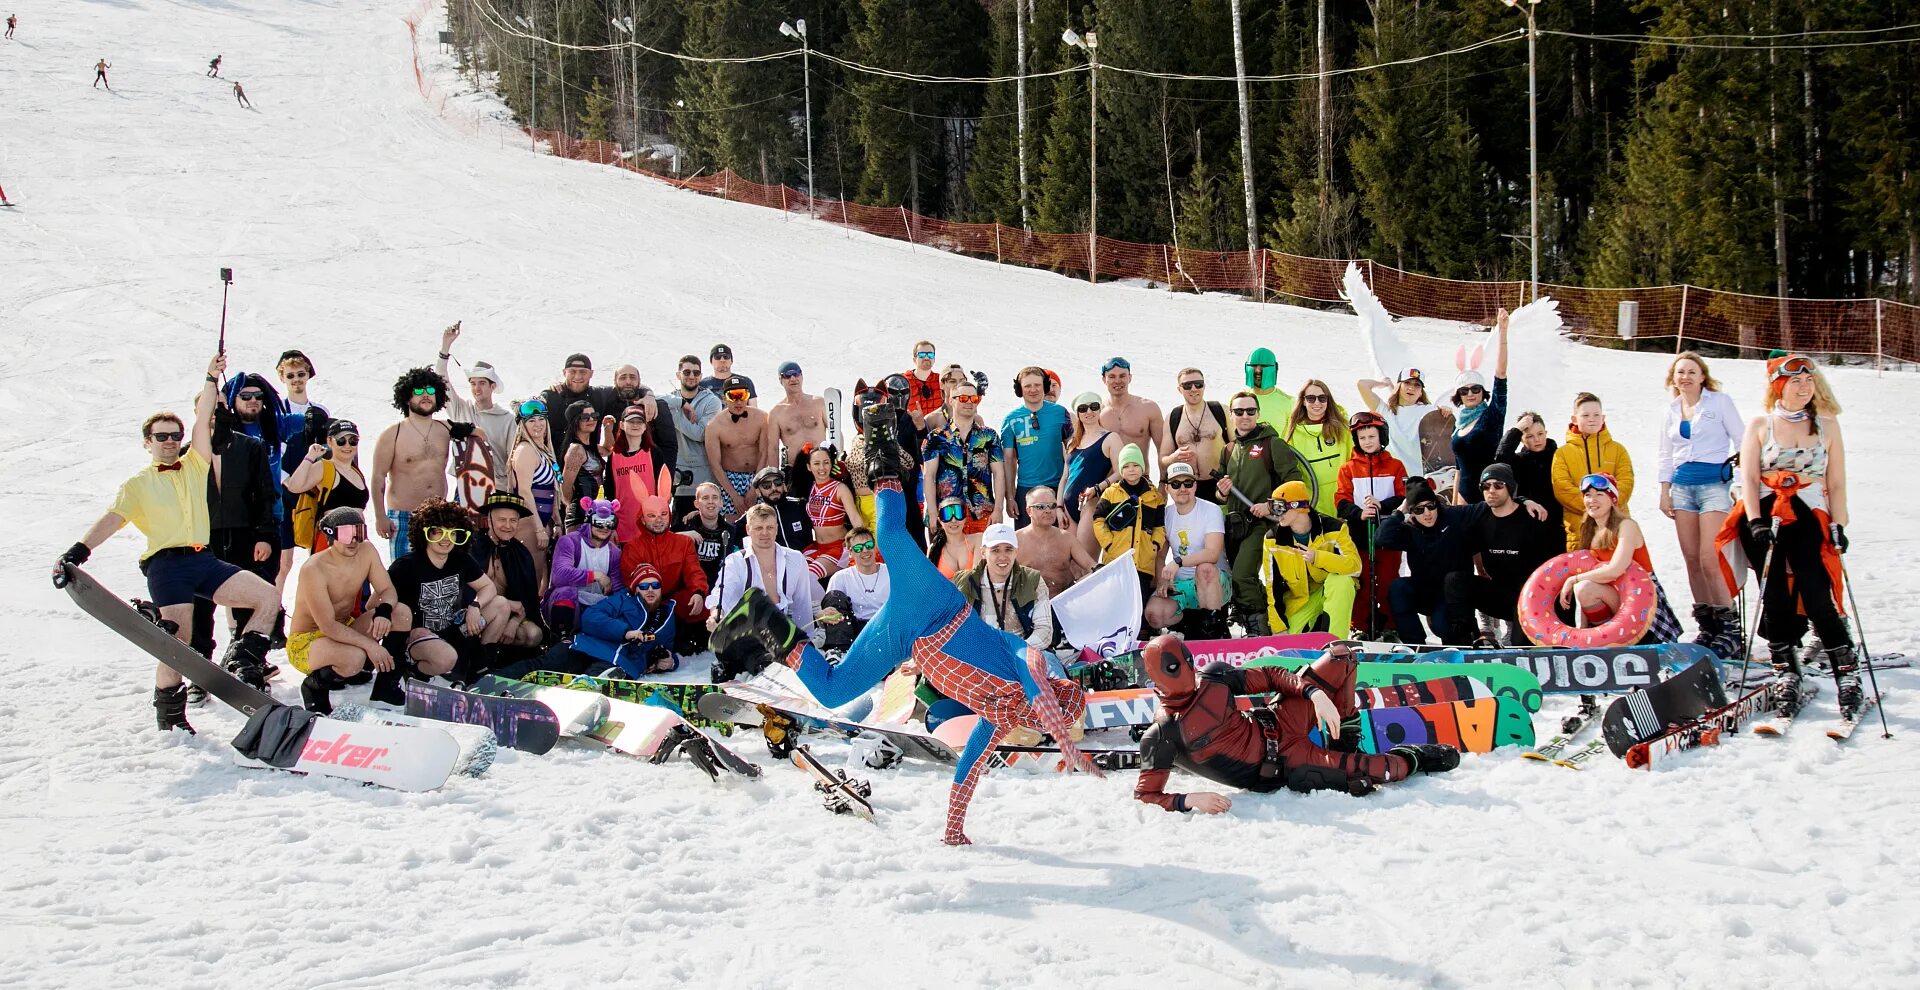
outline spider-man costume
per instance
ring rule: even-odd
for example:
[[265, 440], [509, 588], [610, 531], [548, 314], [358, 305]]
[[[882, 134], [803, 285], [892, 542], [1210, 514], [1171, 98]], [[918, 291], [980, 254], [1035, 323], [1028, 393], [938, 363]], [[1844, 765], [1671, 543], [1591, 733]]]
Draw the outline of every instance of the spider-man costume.
[[[1186, 795], [1162, 790], [1173, 766], [1228, 786], [1253, 791], [1337, 789], [1363, 795], [1379, 785], [1404, 779], [1416, 770], [1441, 771], [1457, 766], [1458, 754], [1448, 746], [1398, 747], [1382, 755], [1317, 746], [1308, 736], [1320, 721], [1310, 696], [1323, 691], [1345, 722], [1356, 716], [1355, 679], [1358, 665], [1350, 651], [1327, 655], [1298, 673], [1276, 668], [1242, 669], [1216, 662], [1195, 674], [1186, 646], [1173, 636], [1160, 636], [1143, 648], [1141, 660], [1163, 702], [1161, 713], [1141, 739], [1142, 770], [1134, 791], [1136, 799], [1172, 811], [1187, 811]], [[1243, 711], [1235, 702], [1236, 695], [1277, 693], [1273, 703]], [[1355, 737], [1342, 733], [1350, 745]]]
[[[1103, 777], [1079, 751], [1069, 730], [1084, 714], [1084, 699], [1079, 684], [1048, 677], [1043, 656], [1018, 637], [989, 627], [966, 603], [956, 586], [940, 574], [907, 534], [905, 501], [897, 480], [875, 481], [876, 539], [890, 569], [891, 595], [835, 666], [802, 637], [784, 652], [783, 661], [795, 670], [817, 700], [830, 707], [843, 706], [876, 686], [910, 655], [934, 689], [972, 709], [981, 719], [969, 738], [955, 770], [943, 839], [949, 845], [971, 844], [963, 829], [966, 811], [976, 785], [988, 766], [987, 754], [1017, 726], [1047, 732], [1058, 742], [1070, 765]], [[717, 642], [739, 635], [735, 624], [770, 623], [778, 628], [784, 620], [759, 609], [749, 593], [716, 633]], [[791, 632], [775, 628], [774, 643], [783, 646]]]

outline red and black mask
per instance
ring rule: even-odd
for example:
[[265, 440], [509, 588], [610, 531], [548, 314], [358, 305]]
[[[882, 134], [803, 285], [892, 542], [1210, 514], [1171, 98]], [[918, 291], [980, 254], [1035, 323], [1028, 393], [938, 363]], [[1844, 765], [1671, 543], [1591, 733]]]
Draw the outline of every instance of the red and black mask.
[[1197, 680], [1192, 654], [1181, 639], [1170, 634], [1163, 634], [1146, 643], [1141, 652], [1141, 661], [1153, 688], [1166, 705], [1178, 707], [1193, 696], [1197, 689]]

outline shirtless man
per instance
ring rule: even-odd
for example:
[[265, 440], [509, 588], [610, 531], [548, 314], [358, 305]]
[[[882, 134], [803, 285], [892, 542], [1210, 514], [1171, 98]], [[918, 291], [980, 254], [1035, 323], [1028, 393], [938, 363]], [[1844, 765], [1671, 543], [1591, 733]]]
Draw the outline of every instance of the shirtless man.
[[1099, 565], [1076, 537], [1073, 531], [1063, 526], [1066, 516], [1053, 488], [1039, 485], [1026, 493], [1025, 506], [1031, 523], [1017, 531], [1016, 561], [1039, 572], [1046, 583], [1050, 598], [1056, 596]]
[[369, 483], [378, 533], [390, 541], [390, 556], [396, 560], [407, 554], [409, 525], [412, 513], [428, 498], [443, 498], [446, 494], [448, 461], [453, 443], [470, 437], [474, 428], [470, 423], [449, 424], [432, 418], [447, 402], [446, 380], [429, 368], [413, 368], [402, 375], [394, 385], [393, 406], [403, 412], [403, 419], [384, 430], [377, 439]]
[[[364, 515], [357, 509], [344, 506], [329, 510], [316, 525], [330, 542], [325, 549], [311, 556], [300, 568], [296, 599], [289, 627], [287, 653], [290, 664], [310, 672], [301, 685], [302, 702], [309, 711], [324, 715], [332, 713], [331, 691], [343, 689], [370, 666], [379, 673], [393, 670], [394, 660], [381, 641], [391, 630], [391, 617], [397, 600], [390, 580], [377, 552], [369, 549]], [[360, 595], [363, 585], [372, 588], [366, 612], [361, 610]]]
[[803, 392], [804, 378], [798, 362], [788, 361], [780, 366], [778, 374], [785, 396], [768, 412], [784, 452], [781, 463], [786, 463], [808, 444], [820, 445], [826, 436], [824, 398]]
[[1175, 462], [1190, 464], [1199, 480], [1198, 497], [1218, 502], [1212, 472], [1219, 467], [1224, 447], [1227, 415], [1220, 403], [1207, 400], [1205, 396], [1206, 383], [1205, 374], [1196, 368], [1184, 368], [1176, 378], [1182, 405], [1169, 412], [1168, 425], [1171, 449], [1161, 451], [1160, 464], [1163, 474]]
[[1101, 372], [1110, 397], [1100, 414], [1100, 422], [1103, 428], [1114, 432], [1122, 449], [1130, 443], [1138, 446], [1147, 455], [1149, 443], [1153, 445], [1152, 456], [1164, 456], [1172, 447], [1165, 418], [1155, 402], [1129, 394], [1132, 373], [1129, 361], [1122, 357], [1112, 357], [1103, 364]]
[[752, 396], [750, 388], [741, 376], [729, 376], [723, 384], [722, 397], [725, 404], [721, 413], [712, 419], [706, 430], [706, 454], [711, 472], [721, 484], [726, 517], [729, 522], [739, 522], [746, 508], [755, 502], [752, 496], [753, 479], [759, 469], [777, 464], [778, 435], [767, 413], [749, 406]]

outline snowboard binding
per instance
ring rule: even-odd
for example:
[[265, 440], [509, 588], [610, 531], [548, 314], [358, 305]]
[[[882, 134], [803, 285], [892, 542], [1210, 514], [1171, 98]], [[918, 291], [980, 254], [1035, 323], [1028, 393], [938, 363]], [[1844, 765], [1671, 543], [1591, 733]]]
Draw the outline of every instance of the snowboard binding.
[[824, 781], [815, 781], [814, 789], [824, 795], [824, 803], [827, 808], [837, 814], [850, 814], [856, 812], [848, 791], [864, 800], [871, 798], [871, 786], [865, 779], [850, 778], [844, 770], [837, 769], [831, 772], [838, 778], [838, 786]]
[[1110, 660], [1102, 660], [1076, 671], [1073, 676], [1087, 690], [1099, 692], [1121, 690], [1135, 686], [1126, 672]]
[[178, 636], [178, 623], [163, 618], [159, 607], [150, 601], [139, 599], [130, 599], [130, 604], [140, 615], [171, 636]]
[[657, 765], [665, 762], [677, 752], [682, 753], [697, 767], [717, 783], [720, 773], [719, 762], [708, 740], [689, 726], [679, 725], [672, 728], [649, 762]]
[[762, 728], [769, 754], [776, 759], [785, 760], [791, 756], [800, 734], [800, 726], [794, 718], [766, 705], [756, 705], [762, 719]]

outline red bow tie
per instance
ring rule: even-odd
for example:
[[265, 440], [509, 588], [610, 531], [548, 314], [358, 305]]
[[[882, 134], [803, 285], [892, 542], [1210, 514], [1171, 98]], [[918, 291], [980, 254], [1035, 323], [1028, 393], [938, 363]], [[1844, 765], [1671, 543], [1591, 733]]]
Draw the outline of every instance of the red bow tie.
[[161, 472], [177, 471], [183, 469], [183, 464], [177, 461], [170, 465], [156, 465], [156, 470]]

